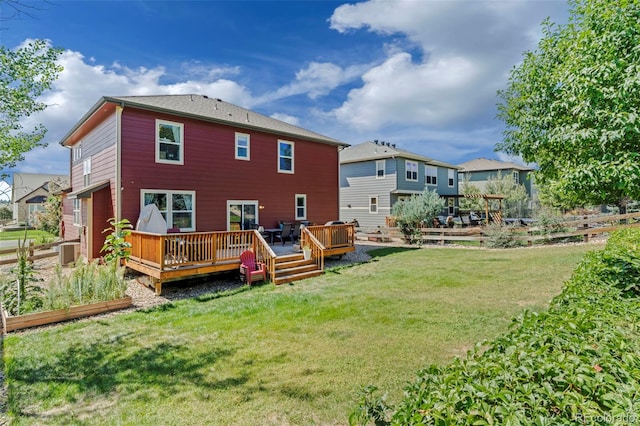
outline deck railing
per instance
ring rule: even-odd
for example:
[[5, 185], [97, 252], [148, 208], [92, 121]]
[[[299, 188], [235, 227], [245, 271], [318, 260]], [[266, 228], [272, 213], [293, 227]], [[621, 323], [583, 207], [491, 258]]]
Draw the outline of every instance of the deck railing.
[[257, 260], [264, 262], [273, 267], [273, 261], [275, 254], [261, 235], [255, 230], [245, 231], [222, 231], [168, 234], [156, 234], [137, 231], [132, 231], [126, 239], [131, 245], [129, 262], [135, 262], [147, 265], [162, 270], [179, 267], [185, 267], [206, 264], [214, 264], [238, 261], [242, 252], [251, 248], [256, 254]]
[[311, 258], [316, 264], [320, 270], [324, 270], [324, 257], [325, 247], [315, 236], [308, 228], [304, 228], [301, 232], [300, 237], [300, 243], [301, 247], [309, 247], [311, 250]]
[[304, 229], [307, 230], [328, 250], [344, 247], [353, 247], [355, 244], [355, 226], [352, 224], [336, 224], [338, 225], [314, 226], [309, 226]]

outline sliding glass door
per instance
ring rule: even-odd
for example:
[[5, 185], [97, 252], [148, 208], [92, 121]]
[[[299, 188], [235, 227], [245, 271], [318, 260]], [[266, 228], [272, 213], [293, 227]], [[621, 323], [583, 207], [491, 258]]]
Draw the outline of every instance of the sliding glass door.
[[228, 230], [247, 230], [254, 229], [256, 224], [258, 223], [258, 202], [253, 200], [233, 200], [227, 202]]

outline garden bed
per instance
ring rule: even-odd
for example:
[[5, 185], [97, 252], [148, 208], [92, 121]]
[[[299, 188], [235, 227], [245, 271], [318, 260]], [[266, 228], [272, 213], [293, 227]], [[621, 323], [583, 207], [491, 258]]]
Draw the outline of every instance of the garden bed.
[[7, 333], [16, 330], [59, 322], [124, 309], [132, 306], [132, 301], [131, 297], [127, 296], [126, 297], [108, 301], [104, 301], [82, 305], [72, 306], [68, 309], [60, 309], [51, 311], [39, 312], [16, 316], [11, 316], [2, 308], [3, 333]]

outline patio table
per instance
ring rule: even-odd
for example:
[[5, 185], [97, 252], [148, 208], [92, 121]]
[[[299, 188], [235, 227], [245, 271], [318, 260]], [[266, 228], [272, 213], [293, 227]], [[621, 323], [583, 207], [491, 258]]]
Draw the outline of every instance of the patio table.
[[270, 245], [274, 243], [274, 236], [280, 234], [282, 230], [281, 228], [265, 228], [264, 231], [265, 233], [269, 234], [270, 241]]

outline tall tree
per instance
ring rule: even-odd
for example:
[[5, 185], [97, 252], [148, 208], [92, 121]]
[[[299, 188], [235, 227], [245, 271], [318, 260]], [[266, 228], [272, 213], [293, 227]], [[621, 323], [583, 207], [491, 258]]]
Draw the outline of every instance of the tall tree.
[[50, 89], [52, 83], [63, 69], [56, 62], [61, 50], [50, 47], [47, 41], [40, 40], [35, 40], [27, 42], [17, 49], [12, 50], [0, 45], [0, 169], [13, 167], [24, 158], [24, 154], [36, 147], [45, 145], [42, 141], [47, 130], [41, 123], [30, 129], [24, 129], [23, 124], [24, 119], [37, 112], [44, 110], [48, 106], [37, 99], [46, 90]]
[[636, 0], [569, 0], [570, 16], [567, 25], [555, 25], [547, 20], [543, 24], [543, 37], [534, 52], [525, 52], [523, 62], [511, 71], [507, 89], [498, 93], [501, 99], [498, 115], [506, 124], [503, 141], [495, 148], [511, 154], [520, 155], [527, 162], [536, 162], [539, 168], [535, 177], [543, 198], [565, 207], [602, 203], [615, 204], [623, 208], [629, 199], [640, 199], [640, 3]]

